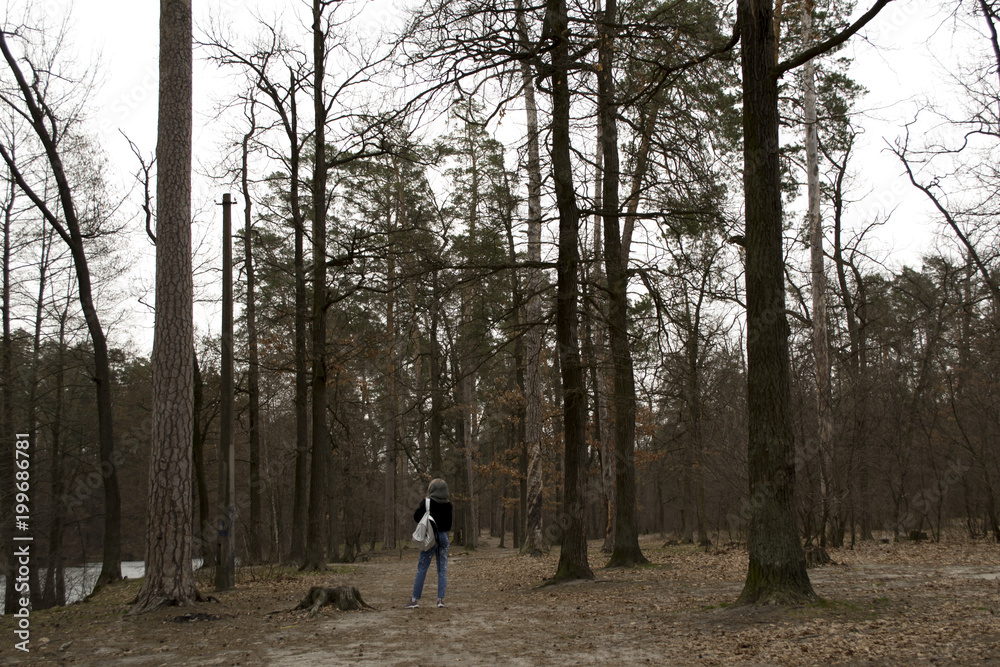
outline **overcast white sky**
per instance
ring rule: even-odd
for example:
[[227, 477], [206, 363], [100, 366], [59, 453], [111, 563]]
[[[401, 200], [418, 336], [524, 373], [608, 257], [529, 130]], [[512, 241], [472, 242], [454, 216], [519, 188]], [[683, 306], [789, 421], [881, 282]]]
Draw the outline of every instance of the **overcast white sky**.
[[[896, 157], [884, 151], [885, 141], [897, 137], [901, 124], [912, 118], [918, 105], [926, 99], [939, 100], [948, 98], [945, 70], [969, 48], [969, 40], [953, 37], [950, 23], [942, 27], [953, 4], [931, 0], [896, 0], [862, 33], [867, 39], [853, 39], [847, 51], [856, 58], [852, 75], [871, 91], [859, 106], [866, 111], [865, 132], [854, 167], [858, 175], [855, 196], [866, 200], [848, 211], [848, 222], [859, 225], [894, 208], [893, 221], [878, 232], [878, 252], [892, 264], [914, 263], [929, 246], [939, 226], [920, 197], [902, 177]], [[40, 0], [36, 3], [50, 19], [64, 15], [72, 4], [71, 42], [83, 63], [99, 59], [99, 86], [94, 98], [93, 124], [120, 177], [123, 189], [130, 186], [131, 173], [137, 166], [119, 132], [120, 128], [148, 154], [155, 148], [157, 76], [158, 3], [152, 0]], [[221, 99], [225, 83], [210, 65], [196, 62], [195, 87], [195, 163], [210, 163], [218, 138], [211, 119], [215, 100]], [[195, 0], [196, 28], [211, 15], [236, 26], [247, 19], [247, 6], [237, 0]], [[215, 214], [223, 187], [204, 177], [194, 178], [194, 207], [205, 217]], [[375, 29], [392, 21], [391, 0], [377, 0], [369, 4], [367, 29]], [[131, 336], [141, 350], [149, 349], [152, 321], [146, 316]], [[210, 307], [199, 316], [199, 329], [218, 332], [217, 311]], [[293, 2], [273, 2], [287, 14], [304, 4]], [[153, 255], [138, 233], [135, 252]], [[860, 0], [858, 14], [871, 4]], [[117, 331], [119, 340], [127, 332]]]
[[[159, 3], [151, 0], [36, 0], [35, 4], [55, 25], [68, 11], [73, 18], [69, 29], [71, 49], [83, 63], [97, 63], [98, 86], [93, 95], [91, 124], [108, 156], [122, 192], [132, 187], [138, 162], [133, 156], [123, 132], [149, 157], [155, 151], [157, 110]], [[193, 208], [195, 212], [195, 244], [201, 237], [203, 251], [196, 258], [196, 271], [207, 264], [218, 269], [220, 240], [214, 237], [221, 225], [221, 209], [215, 205], [226, 191], [236, 192], [204, 174], [216, 166], [220, 124], [215, 119], [218, 102], [225, 99], [231, 82], [212, 65], [203, 61], [196, 49], [194, 84], [194, 151]], [[140, 302], [131, 294], [122, 305], [136, 314], [113, 326], [112, 337], [118, 345], [130, 338], [139, 352], [147, 353], [151, 349], [153, 320], [148, 304], [152, 304], [153, 265], [154, 251], [141, 228], [142, 222], [137, 218], [130, 251], [146, 260], [139, 263], [132, 287], [149, 293]], [[248, 5], [238, 0], [195, 1], [195, 35], [212, 20], [237, 30], [241, 24], [255, 29]], [[204, 283], [218, 280], [218, 275], [203, 274], [197, 282], [202, 284], [201, 298], [194, 308], [198, 334], [218, 334], [220, 326], [219, 288]], [[392, 0], [367, 0], [358, 31], [372, 31], [385, 28], [393, 21]], [[262, 1], [260, 17], [283, 15], [290, 19], [307, 4], [299, 1]], [[234, 225], [239, 223], [242, 202], [234, 210]]]
[[[956, 37], [949, 16], [957, 3], [935, 0], [898, 0], [887, 7], [863, 33], [866, 39], [852, 39], [846, 51], [854, 57], [852, 76], [870, 91], [857, 107], [864, 113], [862, 150], [854, 164], [859, 176], [857, 195], [865, 195], [865, 201], [848, 211], [848, 217], [856, 223], [869, 220], [880, 211], [893, 212], [891, 221], [878, 233], [890, 265], [917, 262], [921, 253], [928, 250], [941, 226], [923, 195], [915, 190], [906, 178], [897, 157], [886, 150], [886, 143], [901, 135], [903, 124], [912, 120], [921, 106], [930, 102], [945, 108], [955, 103], [955, 92], [948, 73], [960, 59], [966, 59], [973, 49], [983, 49], [987, 44], [982, 40], [971, 39], [968, 30]], [[865, 10], [871, 3], [858, 3]]]

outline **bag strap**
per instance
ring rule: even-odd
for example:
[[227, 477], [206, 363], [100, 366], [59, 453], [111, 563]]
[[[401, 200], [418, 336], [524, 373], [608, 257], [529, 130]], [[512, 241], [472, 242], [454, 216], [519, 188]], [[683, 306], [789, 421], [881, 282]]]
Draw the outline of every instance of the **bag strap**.
[[432, 524], [435, 544], [437, 544], [438, 540], [438, 536], [437, 535], [438, 531], [436, 523], [433, 518], [430, 512], [430, 499], [428, 496], [425, 500], [426, 513], [428, 517], [429, 522]]
[[437, 529], [436, 522], [431, 514], [430, 505], [430, 499], [428, 496], [425, 500], [425, 511], [428, 516], [429, 521], [434, 525], [434, 531], [436, 535]]

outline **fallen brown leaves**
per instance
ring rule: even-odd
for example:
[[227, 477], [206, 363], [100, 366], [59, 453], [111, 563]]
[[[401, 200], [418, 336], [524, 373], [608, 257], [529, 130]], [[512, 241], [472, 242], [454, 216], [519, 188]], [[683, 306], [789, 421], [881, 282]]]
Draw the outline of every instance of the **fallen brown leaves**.
[[[198, 665], [425, 664], [703, 664], [816, 665], [839, 664], [997, 664], [1000, 660], [1000, 546], [957, 539], [947, 543], [859, 543], [855, 549], [829, 550], [835, 564], [810, 570], [810, 577], [823, 602], [793, 607], [735, 607], [747, 565], [744, 549], [663, 545], [662, 540], [644, 539], [642, 545], [651, 565], [634, 569], [601, 569], [604, 559], [595, 541], [589, 557], [598, 579], [540, 588], [541, 581], [555, 573], [558, 551], [538, 558], [523, 557], [485, 537], [478, 552], [452, 547], [446, 608], [401, 609], [411, 589], [417, 556], [414, 551], [376, 553], [366, 562], [308, 575], [275, 568], [242, 573], [237, 590], [221, 594], [219, 603], [163, 610], [141, 617], [123, 616], [139, 582], [125, 582], [86, 604], [32, 614], [32, 655], [12, 655], [11, 644], [0, 645], [5, 664], [144, 664]], [[323, 606], [315, 618], [289, 610], [311, 586], [356, 586], [376, 612], [342, 612]], [[424, 588], [424, 600], [435, 600], [436, 576], [432, 566]], [[12, 637], [10, 619], [0, 620], [0, 637]], [[198, 622], [171, 622], [184, 615]]]

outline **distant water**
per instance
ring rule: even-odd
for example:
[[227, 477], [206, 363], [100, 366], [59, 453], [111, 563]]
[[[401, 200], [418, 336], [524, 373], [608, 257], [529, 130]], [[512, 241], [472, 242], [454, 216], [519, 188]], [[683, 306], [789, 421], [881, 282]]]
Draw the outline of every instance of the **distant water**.
[[[71, 604], [82, 599], [91, 592], [101, 572], [102, 563], [89, 563], [81, 567], [65, 567], [66, 602]], [[121, 565], [122, 577], [129, 579], [143, 578], [145, 571], [145, 561], [123, 561]], [[0, 601], [2, 601], [6, 588], [5, 576], [0, 575]], [[44, 585], [45, 569], [40, 567], [38, 575], [40, 585]], [[201, 558], [192, 560], [194, 569], [199, 568], [203, 562]], [[3, 612], [3, 606], [0, 602], [0, 616]]]

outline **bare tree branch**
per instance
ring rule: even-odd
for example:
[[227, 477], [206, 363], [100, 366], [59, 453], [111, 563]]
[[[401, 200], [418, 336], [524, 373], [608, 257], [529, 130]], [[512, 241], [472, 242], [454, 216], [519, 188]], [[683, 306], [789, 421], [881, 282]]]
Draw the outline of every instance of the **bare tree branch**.
[[137, 179], [141, 180], [144, 190], [144, 194], [143, 203], [141, 207], [145, 215], [145, 228], [148, 236], [154, 245], [156, 244], [156, 236], [152, 227], [152, 215], [150, 186], [151, 180], [151, 171], [155, 163], [155, 155], [147, 162], [137, 145], [121, 130], [119, 131], [129, 144], [132, 151], [138, 160], [140, 165], [140, 170], [136, 175]]
[[891, 150], [897, 155], [904, 167], [912, 185], [925, 194], [935, 207], [939, 211], [966, 249], [992, 294], [996, 305], [1000, 308], [1000, 287], [979, 255], [974, 245], [960, 227], [951, 213], [941, 202], [938, 196], [933, 193], [930, 186], [918, 182], [906, 156], [906, 146], [909, 136], [909, 127], [907, 126], [906, 138], [902, 145], [890, 146]]
[[775, 66], [772, 72], [775, 77], [781, 77], [786, 71], [796, 68], [812, 59], [829, 51], [844, 43], [852, 36], [871, 21], [891, 0], [877, 0], [870, 10], [858, 19], [854, 24], [827, 40]]

